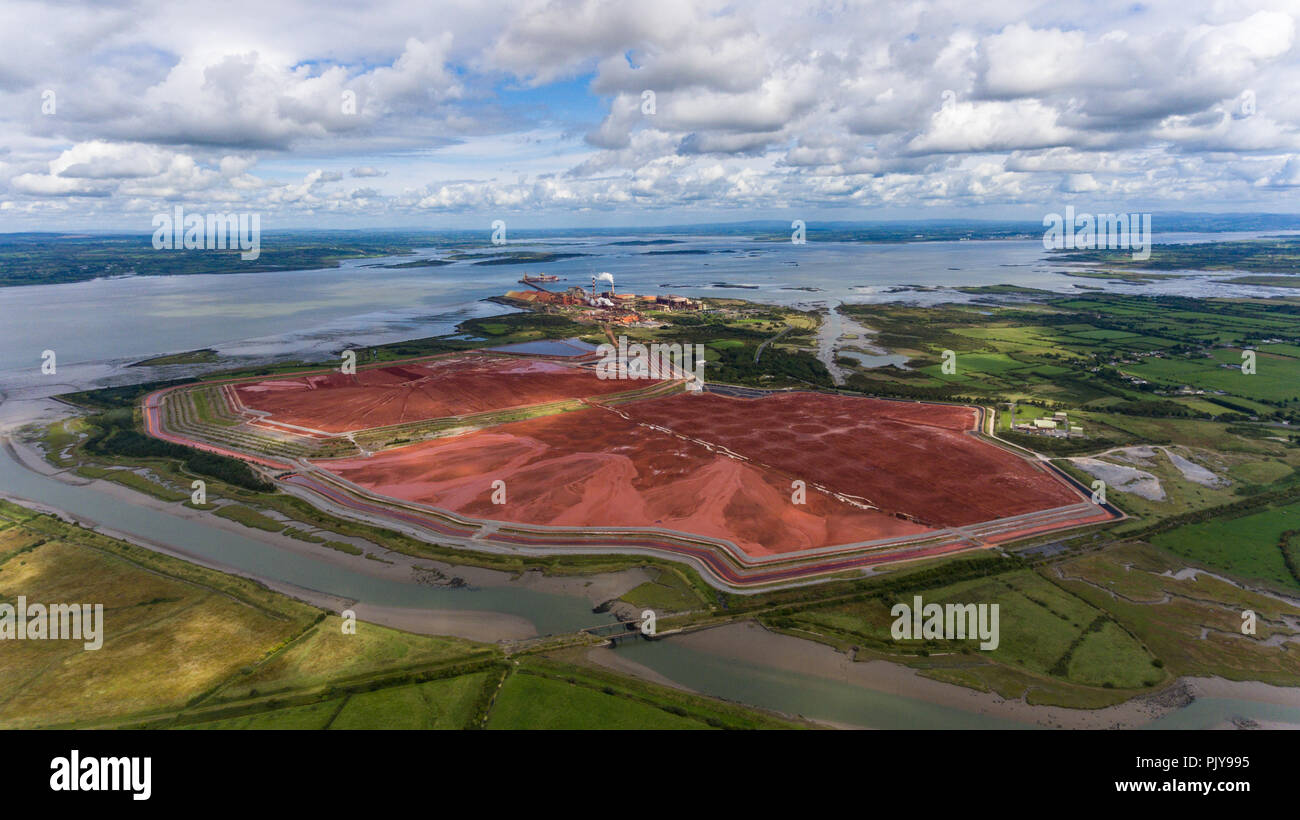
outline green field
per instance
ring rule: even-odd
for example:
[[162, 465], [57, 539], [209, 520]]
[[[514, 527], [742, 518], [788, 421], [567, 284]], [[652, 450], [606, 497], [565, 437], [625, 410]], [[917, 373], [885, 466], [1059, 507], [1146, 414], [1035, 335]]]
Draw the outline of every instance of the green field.
[[388, 729], [459, 729], [468, 727], [476, 712], [476, 703], [490, 676], [484, 672], [404, 687], [394, 687], [349, 697], [327, 728], [334, 729], [371, 729], [377, 727]]
[[186, 729], [229, 730], [233, 729], [286, 730], [303, 729], [312, 730], [381, 729], [399, 730], [463, 729], [470, 727], [477, 713], [477, 704], [490, 677], [490, 673], [482, 672], [413, 685], [390, 687], [381, 690], [229, 718], [179, 726]]
[[358, 623], [354, 635], [342, 632], [342, 619], [331, 614], [292, 644], [253, 670], [234, 679], [214, 696], [214, 700], [228, 700], [324, 686], [332, 682], [363, 678], [394, 669], [418, 668], [474, 656], [490, 656], [481, 645], [455, 638], [414, 635], [374, 624]]
[[[1058, 565], [1063, 586], [1095, 606], [1105, 609], [1152, 652], [1169, 675], [1215, 675], [1234, 680], [1261, 680], [1292, 687], [1300, 677], [1300, 654], [1284, 646], [1269, 646], [1264, 642], [1276, 634], [1289, 635], [1283, 620], [1300, 616], [1300, 608], [1205, 575], [1179, 580], [1171, 576], [1184, 565], [1174, 556], [1146, 545], [1127, 543], [1073, 558]], [[1259, 619], [1257, 635], [1242, 635], [1242, 611], [1255, 611]], [[1078, 663], [1093, 663], [1086, 652], [1081, 658], [1076, 651]], [[1108, 666], [1113, 662], [1102, 656], [1095, 662]]]
[[1119, 688], [1136, 688], [1162, 677], [1153, 669], [1152, 658], [1123, 628], [1113, 621], [1103, 620], [1095, 631], [1089, 631], [1080, 644], [1074, 647], [1065, 668], [1068, 679], [1096, 685], [1109, 685]]
[[0, 599], [11, 601], [20, 594], [32, 601], [97, 602], [104, 606], [103, 648], [86, 652], [78, 641], [8, 641], [3, 648], [7, 687], [0, 704], [0, 726], [16, 727], [48, 725], [122, 716], [147, 710], [178, 709], [251, 665], [255, 665], [310, 626], [319, 611], [272, 593], [250, 581], [210, 571], [71, 526], [43, 514], [4, 530], [7, 539], [24, 532], [38, 536], [25, 548], [0, 555]]
[[709, 727], [701, 722], [672, 714], [661, 709], [583, 686], [530, 674], [512, 674], [502, 689], [488, 722], [488, 729], [626, 729], [637, 728], [660, 729], [704, 729]]
[[219, 360], [219, 355], [215, 349], [207, 348], [155, 357], [133, 363], [129, 366], [155, 366], [185, 364], [209, 363]]
[[1152, 537], [1152, 543], [1199, 564], [1243, 577], [1266, 581], [1282, 587], [1300, 590], [1300, 581], [1288, 571], [1277, 543], [1283, 531], [1300, 529], [1300, 502], [1241, 517], [1187, 525]]
[[[1270, 343], [1259, 350], [1257, 373], [1248, 377], [1240, 371], [1242, 349], [1269, 338], [1294, 338], [1300, 314], [1297, 305], [1102, 294], [1087, 298], [1038, 297], [1040, 304], [980, 309], [964, 306], [846, 305], [841, 310], [880, 331], [876, 340], [892, 351], [906, 353], [918, 361], [918, 370], [903, 373], [858, 368], [848, 386], [870, 393], [902, 397], [1037, 401], [1051, 407], [1141, 406], [1137, 415], [1213, 417], [1244, 413], [1300, 421], [1294, 406], [1300, 403], [1300, 344]], [[957, 373], [943, 374], [938, 361], [945, 348], [956, 352]], [[1185, 385], [1208, 392], [1211, 398], [1185, 397], [1176, 392]]]
[[[172, 502], [182, 501], [190, 498], [190, 493], [166, 486], [130, 470], [121, 469], [99, 471], [91, 475], [121, 484], [159, 499]], [[85, 476], [89, 474], [83, 466], [78, 471]]]
[[1240, 463], [1231, 469], [1230, 474], [1233, 478], [1253, 484], [1268, 484], [1289, 476], [1294, 472], [1294, 467], [1278, 460], [1269, 460], [1267, 461], [1253, 461]]
[[675, 612], [697, 609], [705, 606], [705, 602], [695, 587], [676, 571], [664, 569], [659, 571], [655, 580], [641, 584], [623, 595], [622, 599], [635, 606], [651, 609], [658, 613]]
[[1142, 378], [1172, 386], [1188, 385], [1207, 390], [1220, 390], [1232, 395], [1267, 401], [1300, 401], [1300, 359], [1274, 355], [1261, 352], [1257, 354], [1255, 374], [1246, 374], [1241, 371], [1241, 350], [1237, 349], [1214, 350], [1209, 358], [1187, 359], [1149, 358], [1138, 364], [1124, 366], [1124, 370]]
[[242, 730], [246, 729], [263, 730], [316, 730], [325, 728], [337, 713], [344, 699], [338, 699], [252, 714], [219, 720], [186, 725], [179, 728], [202, 730]]
[[[1089, 697], [1080, 687], [1135, 689], [1161, 682], [1164, 676], [1151, 665], [1152, 657], [1100, 609], [1086, 603], [1033, 571], [1021, 570], [994, 578], [969, 581], [924, 590], [924, 603], [995, 604], [999, 606], [1000, 644], [990, 652], [978, 649], [978, 641], [894, 640], [891, 634], [893, 598], [875, 599], [829, 607], [815, 607], [773, 624], [795, 635], [822, 635], [841, 645], [850, 644], [859, 648], [861, 661], [880, 657], [903, 658], [940, 669], [954, 666], [947, 661], [921, 659], [962, 659], [963, 684], [997, 690], [1007, 697], [1019, 697], [1035, 680], [1042, 702], [1063, 701]], [[897, 599], [912, 604], [911, 595]]]
[[237, 504], [229, 504], [219, 508], [214, 514], [250, 527], [272, 532], [279, 532], [285, 529], [286, 524], [264, 515], [246, 506]]

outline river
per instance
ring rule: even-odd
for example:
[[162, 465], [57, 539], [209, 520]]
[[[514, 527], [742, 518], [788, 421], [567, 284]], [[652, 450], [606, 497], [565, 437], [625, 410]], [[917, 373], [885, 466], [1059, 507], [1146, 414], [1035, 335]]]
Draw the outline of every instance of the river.
[[255, 578], [276, 581], [346, 599], [360, 601], [373, 606], [505, 613], [526, 619], [542, 634], [559, 634], [613, 620], [612, 616], [592, 614], [592, 605], [584, 596], [547, 593], [511, 585], [455, 588], [391, 580], [325, 560], [269, 546], [267, 542], [242, 535], [190, 518], [182, 518], [147, 506], [125, 503], [94, 485], [76, 486], [35, 472], [16, 461], [7, 449], [0, 448], [0, 487], [6, 495], [46, 505], [119, 534], [167, 546], [212, 565], [218, 565]]
[[[1106, 729], [1115, 723], [1146, 729], [1214, 729], [1248, 721], [1272, 728], [1300, 729], [1300, 690], [1285, 690], [1258, 684], [1215, 681], [1214, 690], [1226, 690], [1237, 696], [1199, 696], [1191, 702], [1153, 717], [1153, 711], [1131, 702], [1099, 712], [1029, 707], [1017, 701], [1003, 702], [994, 697], [924, 681], [923, 690], [938, 697], [909, 696], [889, 685], [847, 681], [828, 670], [828, 664], [810, 661], [804, 655], [835, 654], [829, 647], [806, 648], [793, 663], [779, 644], [763, 643], [739, 659], [736, 650], [721, 647], [718, 639], [694, 643], [700, 632], [685, 638], [625, 644], [614, 650], [597, 649], [592, 652], [613, 652], [688, 690], [836, 725], [878, 729], [1024, 729], [1055, 726]], [[836, 654], [840, 667], [853, 664]], [[1290, 703], [1269, 702], [1283, 698]]]

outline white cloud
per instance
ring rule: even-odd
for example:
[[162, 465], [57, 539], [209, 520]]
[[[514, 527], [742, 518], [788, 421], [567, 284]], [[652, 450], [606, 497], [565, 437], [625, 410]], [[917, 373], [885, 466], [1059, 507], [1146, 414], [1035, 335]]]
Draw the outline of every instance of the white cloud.
[[1068, 193], [1090, 193], [1098, 191], [1101, 187], [1091, 173], [1080, 173], [1078, 174], [1070, 174], [1066, 176], [1061, 185], [1061, 191]]
[[84, 196], [107, 196], [108, 188], [83, 180], [71, 179], [45, 174], [32, 174], [28, 173], [16, 176], [10, 180], [10, 188], [18, 193], [41, 197]]
[[916, 153], [970, 153], [1058, 147], [1080, 139], [1080, 135], [1058, 124], [1059, 112], [1035, 99], [1011, 102], [992, 101], [976, 102], [956, 102], [945, 105], [935, 112], [926, 130], [907, 144], [907, 150]]
[[[0, 188], [6, 203], [0, 229], [16, 214], [94, 215], [146, 211], [171, 201], [235, 204], [285, 215], [366, 213], [402, 223], [425, 213], [749, 210], [758, 207], [952, 207], [1053, 202], [1063, 193], [1129, 197], [1147, 202], [1242, 202], [1244, 208], [1292, 208], [1300, 143], [1300, 53], [1295, 0], [1184, 0], [1175, 4], [1100, 0], [1084, 14], [1024, 0], [981, 5], [954, 0], [802, 6], [777, 0], [668, 0], [647, 4], [600, 0], [446, 0], [433, 12], [402, 0], [378, 0], [368, 13], [330, 5], [233, 0], [200, 27], [177, 4], [140, 0], [117, 5], [65, 4], [55, 16], [33, 1], [12, 0], [0, 41]], [[41, 93], [56, 90], [58, 113], [43, 114]], [[652, 112], [642, 106], [646, 90], [655, 92]]]

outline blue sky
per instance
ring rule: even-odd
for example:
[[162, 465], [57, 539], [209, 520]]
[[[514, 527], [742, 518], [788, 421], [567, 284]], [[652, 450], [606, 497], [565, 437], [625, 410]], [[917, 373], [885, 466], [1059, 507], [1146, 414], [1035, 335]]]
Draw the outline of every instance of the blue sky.
[[428, 4], [378, 0], [361, 13], [351, 4], [230, 0], [217, 15], [176, 2], [68, 3], [54, 16], [43, 3], [10, 0], [0, 47], [0, 230], [139, 228], [177, 203], [198, 211], [256, 210], [267, 227], [481, 226], [501, 217], [519, 226], [646, 225], [753, 219], [1037, 218], [1071, 204], [1084, 210], [1293, 211], [1300, 182], [1299, 11], [1292, 0], [1064, 4], [1007, 0], [992, 5], [944, 0], [735, 4], [677, 0], [640, 4], [591, 0], [484, 0]]

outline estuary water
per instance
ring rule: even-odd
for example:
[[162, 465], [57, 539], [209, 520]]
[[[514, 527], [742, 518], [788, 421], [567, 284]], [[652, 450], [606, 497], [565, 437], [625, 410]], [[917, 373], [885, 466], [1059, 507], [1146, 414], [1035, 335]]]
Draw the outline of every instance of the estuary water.
[[[876, 729], [1037, 729], [1034, 723], [975, 712], [894, 693], [873, 690], [853, 683], [794, 671], [772, 664], [743, 661], [684, 646], [669, 638], [660, 641], [628, 643], [613, 650], [675, 683], [696, 692], [833, 724]], [[1143, 729], [1212, 729], [1249, 721], [1272, 728], [1300, 729], [1300, 689], [1290, 705], [1233, 697], [1202, 697], [1146, 724]]]
[[[1066, 293], [1101, 288], [1117, 292], [1271, 296], [1287, 293], [1275, 288], [1229, 286], [1216, 281], [1231, 272], [1196, 273], [1140, 286], [1061, 275], [1068, 268], [1047, 259], [1040, 241], [1001, 240], [886, 244], [811, 242], [803, 245], [738, 238], [639, 234], [635, 241], [663, 239], [675, 244], [626, 246], [619, 237], [579, 237], [511, 242], [505, 250], [582, 254], [542, 265], [483, 265], [467, 260], [439, 266], [393, 269], [381, 265], [451, 255], [448, 249], [429, 248], [412, 257], [345, 261], [339, 268], [265, 273], [115, 278], [68, 284], [0, 288], [0, 396], [30, 398], [78, 389], [184, 375], [204, 368], [176, 366], [125, 369], [133, 361], [206, 347], [248, 363], [333, 354], [344, 347], [439, 335], [468, 318], [505, 312], [506, 308], [483, 300], [523, 286], [516, 283], [523, 273], [549, 272], [562, 278], [549, 288], [589, 285], [593, 274], [610, 271], [618, 291], [736, 298], [808, 307], [857, 302], [906, 301], [924, 304], [975, 298], [951, 288], [1005, 283]], [[42, 354], [49, 349], [56, 353], [56, 374], [41, 373]], [[1187, 242], [1243, 235], [1182, 235]], [[473, 253], [502, 251], [489, 245]]]

